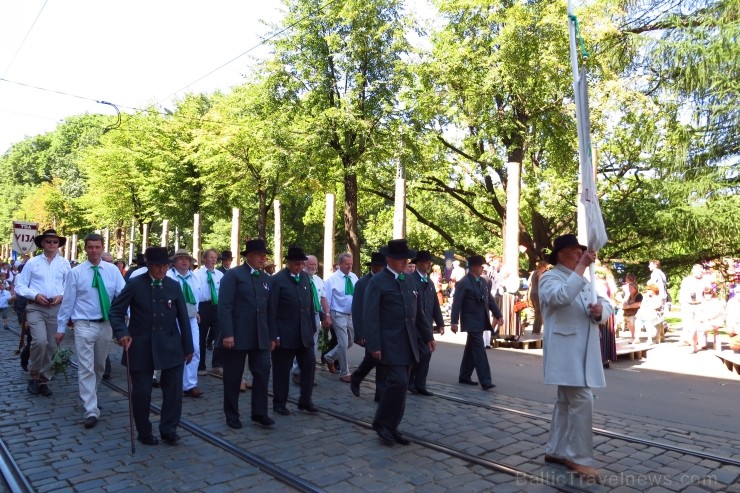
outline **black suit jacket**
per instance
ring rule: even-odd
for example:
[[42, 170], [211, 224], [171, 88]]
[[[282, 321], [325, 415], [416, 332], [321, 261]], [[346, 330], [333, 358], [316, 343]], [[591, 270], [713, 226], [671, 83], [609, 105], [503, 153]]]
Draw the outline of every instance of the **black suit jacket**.
[[425, 283], [421, 280], [421, 275], [418, 271], [414, 271], [411, 276], [416, 283], [419, 294], [419, 301], [422, 306], [422, 311], [431, 326], [432, 320], [439, 329], [444, 328], [444, 322], [442, 312], [433, 282], [429, 280]]
[[[151, 277], [145, 274], [131, 279], [112, 303], [109, 317], [114, 336], [119, 339], [125, 336], [130, 336], [132, 341], [129, 351], [130, 371], [149, 371], [172, 368], [183, 364], [186, 356], [194, 352], [192, 337], [186, 304], [179, 283], [166, 277], [162, 281], [162, 287], [153, 287]], [[130, 319], [127, 327], [125, 320], [125, 316], [130, 309]], [[122, 364], [126, 364], [125, 351], [122, 358]]]
[[482, 276], [478, 282], [472, 274], [467, 274], [464, 278], [456, 283], [451, 312], [451, 324], [454, 325], [459, 323], [462, 332], [480, 332], [491, 329], [489, 311], [498, 319], [503, 317], [491, 293], [486, 279]]
[[364, 295], [366, 287], [373, 275], [371, 272], [360, 278], [354, 286], [354, 294], [351, 308], [352, 310], [352, 317], [354, 332], [354, 338], [356, 342], [367, 337], [364, 334], [362, 321], [363, 317]]
[[270, 330], [268, 322], [268, 311], [270, 276], [260, 271], [258, 276], [253, 276], [251, 267], [246, 263], [241, 266], [229, 269], [224, 275], [220, 283], [218, 308], [219, 320], [219, 335], [215, 346], [222, 347], [223, 337], [234, 337], [234, 349], [243, 350], [269, 350], [272, 341], [277, 339], [277, 334]]
[[382, 351], [382, 363], [388, 365], [409, 365], [419, 360], [418, 340], [419, 336], [425, 343], [433, 340], [431, 327], [421, 311], [416, 283], [406, 274], [404, 280], [397, 280], [392, 272], [386, 268], [372, 277], [367, 284], [364, 296], [363, 319], [363, 330], [367, 343], [367, 350], [371, 352]]
[[270, 290], [268, 308], [268, 321], [271, 333], [276, 333], [280, 340], [280, 347], [286, 349], [294, 349], [313, 346], [313, 335], [316, 329], [313, 296], [308, 275], [304, 272], [300, 272], [300, 282], [296, 283], [295, 279], [286, 267], [270, 278]]

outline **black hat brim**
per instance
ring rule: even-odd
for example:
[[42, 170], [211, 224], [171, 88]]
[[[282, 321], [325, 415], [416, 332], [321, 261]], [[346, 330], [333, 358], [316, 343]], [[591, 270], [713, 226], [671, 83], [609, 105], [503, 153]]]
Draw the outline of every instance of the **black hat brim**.
[[394, 259], [412, 259], [416, 257], [416, 251], [408, 249], [404, 252], [390, 252], [388, 246], [382, 247], [379, 251], [383, 256]]

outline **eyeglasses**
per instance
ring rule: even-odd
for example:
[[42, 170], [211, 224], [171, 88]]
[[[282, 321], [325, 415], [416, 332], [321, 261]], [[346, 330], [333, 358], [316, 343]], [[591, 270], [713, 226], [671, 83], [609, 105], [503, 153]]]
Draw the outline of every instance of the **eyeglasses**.
[[44, 240], [44, 243], [49, 244], [58, 244], [59, 242], [59, 240]]

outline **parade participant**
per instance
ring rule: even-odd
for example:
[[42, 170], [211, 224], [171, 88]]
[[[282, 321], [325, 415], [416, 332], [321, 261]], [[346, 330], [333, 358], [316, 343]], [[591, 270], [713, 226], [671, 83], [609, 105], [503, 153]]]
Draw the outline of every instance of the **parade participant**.
[[596, 254], [580, 244], [574, 235], [568, 234], [556, 238], [548, 261], [555, 267], [541, 275], [540, 283], [540, 302], [544, 319], [544, 383], [558, 386], [557, 397], [552, 418], [549, 441], [546, 446], [545, 461], [560, 463], [582, 476], [591, 480], [598, 480], [598, 471], [593, 468], [592, 419], [593, 397], [592, 388], [605, 387], [605, 381], [600, 348], [598, 323], [612, 315], [612, 307], [608, 299], [598, 295], [597, 303], [591, 303], [592, 287], [583, 276], [586, 269], [596, 259]]
[[[444, 335], [444, 321], [434, 285], [429, 279], [433, 258], [430, 252], [425, 250], [420, 250], [412, 261], [416, 268], [410, 276], [412, 280], [416, 282], [418, 294], [418, 302], [421, 306], [421, 311], [426, 319], [424, 323], [430, 326], [434, 323], [439, 331], [440, 335]], [[426, 387], [429, 366], [432, 354], [424, 340], [419, 338], [418, 342], [419, 354], [419, 360], [411, 366], [408, 389], [413, 394], [418, 394], [424, 396], [433, 396], [432, 392], [428, 391]], [[417, 323], [422, 321], [417, 319]]]
[[358, 279], [351, 270], [353, 263], [352, 254], [344, 252], [338, 256], [339, 269], [325, 282], [325, 291], [327, 303], [330, 309], [329, 317], [325, 317], [326, 325], [334, 329], [337, 339], [337, 345], [330, 351], [323, 356], [331, 373], [335, 373], [334, 362], [338, 359], [340, 370], [340, 380], [346, 383], [350, 383], [351, 379], [348, 362], [347, 351], [352, 346], [354, 338], [354, 330], [351, 313], [354, 290], [354, 286]]
[[[135, 258], [135, 265], [128, 270], [124, 276], [125, 281], [128, 282], [134, 273], [139, 269], [146, 268], [147, 262], [144, 254], [138, 253]], [[137, 276], [142, 274], [141, 271]]]
[[112, 333], [109, 315], [111, 302], [124, 288], [125, 282], [119, 270], [111, 263], [102, 261], [103, 245], [104, 238], [98, 234], [89, 234], [84, 241], [84, 248], [87, 255], [87, 260], [71, 271], [67, 276], [63, 300], [57, 316], [57, 332], [55, 338], [57, 345], [61, 344], [66, 332], [67, 323], [71, 320], [74, 325], [74, 341], [78, 364], [78, 384], [80, 399], [84, 408], [84, 428], [91, 428], [96, 425], [100, 416], [97, 395], [97, 390], [105, 370]]
[[193, 398], [199, 398], [204, 393], [198, 387], [198, 369], [201, 356], [200, 347], [200, 333], [198, 325], [198, 311], [202, 288], [200, 279], [195, 276], [191, 269], [192, 264], [195, 260], [186, 249], [178, 249], [170, 259], [172, 266], [167, 272], [167, 276], [180, 284], [185, 301], [188, 313], [190, 332], [193, 337], [193, 356], [190, 364], [186, 365], [183, 371], [183, 394]]
[[272, 354], [273, 376], [273, 411], [282, 415], [288, 415], [289, 411], [286, 406], [289, 391], [290, 371], [292, 363], [295, 357], [301, 371], [300, 395], [297, 409], [315, 413], [319, 410], [313, 405], [312, 398], [315, 363], [314, 355], [315, 309], [314, 300], [308, 275], [303, 270], [307, 257], [300, 247], [289, 247], [286, 258], [286, 267], [271, 277], [268, 310], [268, 319], [270, 332], [277, 335], [277, 345]]
[[66, 238], [58, 235], [53, 228], [34, 238], [36, 246], [43, 249], [43, 253], [28, 260], [21, 272], [16, 278], [15, 289], [19, 295], [27, 298], [28, 304], [26, 309], [28, 325], [32, 340], [31, 340], [29, 367], [30, 377], [27, 389], [30, 394], [37, 395], [50, 396], [52, 393], [48, 383], [51, 376], [50, 367], [53, 353], [57, 346], [56, 340], [57, 316], [63, 297], [66, 277], [71, 268], [69, 262], [57, 251], [66, 244]]
[[[362, 322], [364, 301], [364, 295], [367, 285], [372, 277], [383, 270], [385, 266], [385, 258], [380, 252], [373, 252], [371, 255], [371, 261], [367, 264], [370, 268], [370, 272], [358, 280], [354, 287], [354, 294], [351, 308], [354, 332], [354, 342], [365, 348], [365, 355], [362, 361], [351, 375], [350, 389], [353, 394], [358, 397], [360, 396], [360, 386], [362, 382], [372, 369], [376, 367], [376, 361], [367, 348], [366, 341], [366, 335], [363, 330]], [[376, 384], [376, 402], [379, 398]]]
[[693, 264], [691, 273], [682, 280], [679, 291], [678, 300], [681, 308], [682, 322], [682, 332], [679, 340], [684, 344], [692, 346], [692, 352], [696, 353], [698, 350], [698, 344], [699, 320], [703, 307], [704, 297], [703, 295], [704, 289], [711, 286], [709, 282], [704, 275], [704, 268], [699, 264]]
[[[186, 304], [180, 284], [167, 277], [169, 259], [167, 249], [162, 247], [148, 247], [146, 251], [147, 273], [131, 278], [120, 294], [112, 303], [110, 317], [113, 333], [123, 348], [122, 363], [130, 374], [132, 385], [131, 395], [133, 414], [139, 441], [147, 445], [156, 445], [159, 441], [152, 435], [152, 426], [149, 416], [152, 387], [152, 375], [155, 369], [161, 371], [160, 384], [163, 396], [159, 427], [160, 436], [167, 444], [174, 444], [180, 439], [176, 431], [180, 421], [182, 407], [183, 369], [185, 364], [190, 363], [193, 355], [193, 338]], [[130, 311], [130, 319], [127, 326], [125, 318]]]
[[268, 416], [267, 403], [270, 368], [270, 352], [275, 349], [278, 335], [270, 331], [267, 317], [270, 277], [261, 270], [264, 266], [268, 252], [263, 239], [254, 239], [247, 241], [245, 250], [241, 254], [246, 257], [246, 262], [240, 266], [229, 270], [222, 279], [219, 297], [219, 334], [216, 344], [223, 366], [224, 410], [227, 426], [237, 429], [242, 427], [239, 414], [238, 403], [241, 380], [247, 357], [250, 372], [253, 376], [251, 404], [251, 419], [266, 427], [274, 424], [274, 420]]
[[387, 266], [368, 282], [364, 298], [363, 321], [363, 331], [367, 340], [367, 348], [377, 360], [380, 398], [373, 421], [373, 427], [382, 441], [388, 444], [395, 442], [405, 446], [411, 443], [399, 432], [398, 427], [403, 417], [407, 392], [410, 365], [419, 361], [418, 340], [422, 339], [432, 352], [436, 347], [430, 324], [422, 312], [417, 297], [416, 284], [403, 273], [408, 260], [415, 256], [415, 252], [409, 249], [405, 239], [390, 240], [380, 251], [385, 257]]
[[[485, 391], [495, 387], [492, 381], [490, 368], [484, 347], [483, 334], [484, 330], [492, 330], [503, 322], [503, 318], [485, 279], [482, 277], [485, 260], [481, 255], [474, 255], [468, 258], [469, 273], [457, 282], [453, 298], [450, 327], [453, 333], [457, 333], [459, 324], [462, 331], [468, 333], [459, 373], [459, 383], [477, 386], [478, 382], [472, 380], [472, 371], [476, 370], [481, 386]], [[492, 321], [489, 315], [489, 311], [494, 316]]]
[[233, 256], [231, 250], [224, 250], [218, 258], [221, 264], [217, 269], [223, 274], [230, 269], [233, 261]]
[[[224, 273], [215, 268], [218, 258], [216, 249], [208, 249], [202, 254], [203, 266], [194, 273], [201, 287], [198, 312], [199, 316], [199, 339], [200, 357], [197, 370], [199, 375], [206, 375], [207, 348], [212, 344], [218, 331], [218, 303], [220, 284]], [[212, 367], [223, 367], [214, 350], [212, 357]]]

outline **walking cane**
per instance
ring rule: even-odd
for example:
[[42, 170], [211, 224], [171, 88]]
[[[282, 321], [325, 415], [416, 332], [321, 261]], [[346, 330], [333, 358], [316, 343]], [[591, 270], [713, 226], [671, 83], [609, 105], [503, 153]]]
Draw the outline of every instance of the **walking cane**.
[[131, 454], [134, 455], [135, 453], [134, 428], [133, 414], [132, 405], [132, 389], [130, 369], [128, 348], [125, 349], [126, 361], [127, 385], [128, 391], [128, 401], [130, 424], [130, 432], [131, 450]]
[[15, 355], [19, 355], [22, 350], [25, 344], [24, 345], [25, 341], [26, 323], [24, 322], [20, 324], [20, 338], [18, 347], [16, 351], [15, 350]]

